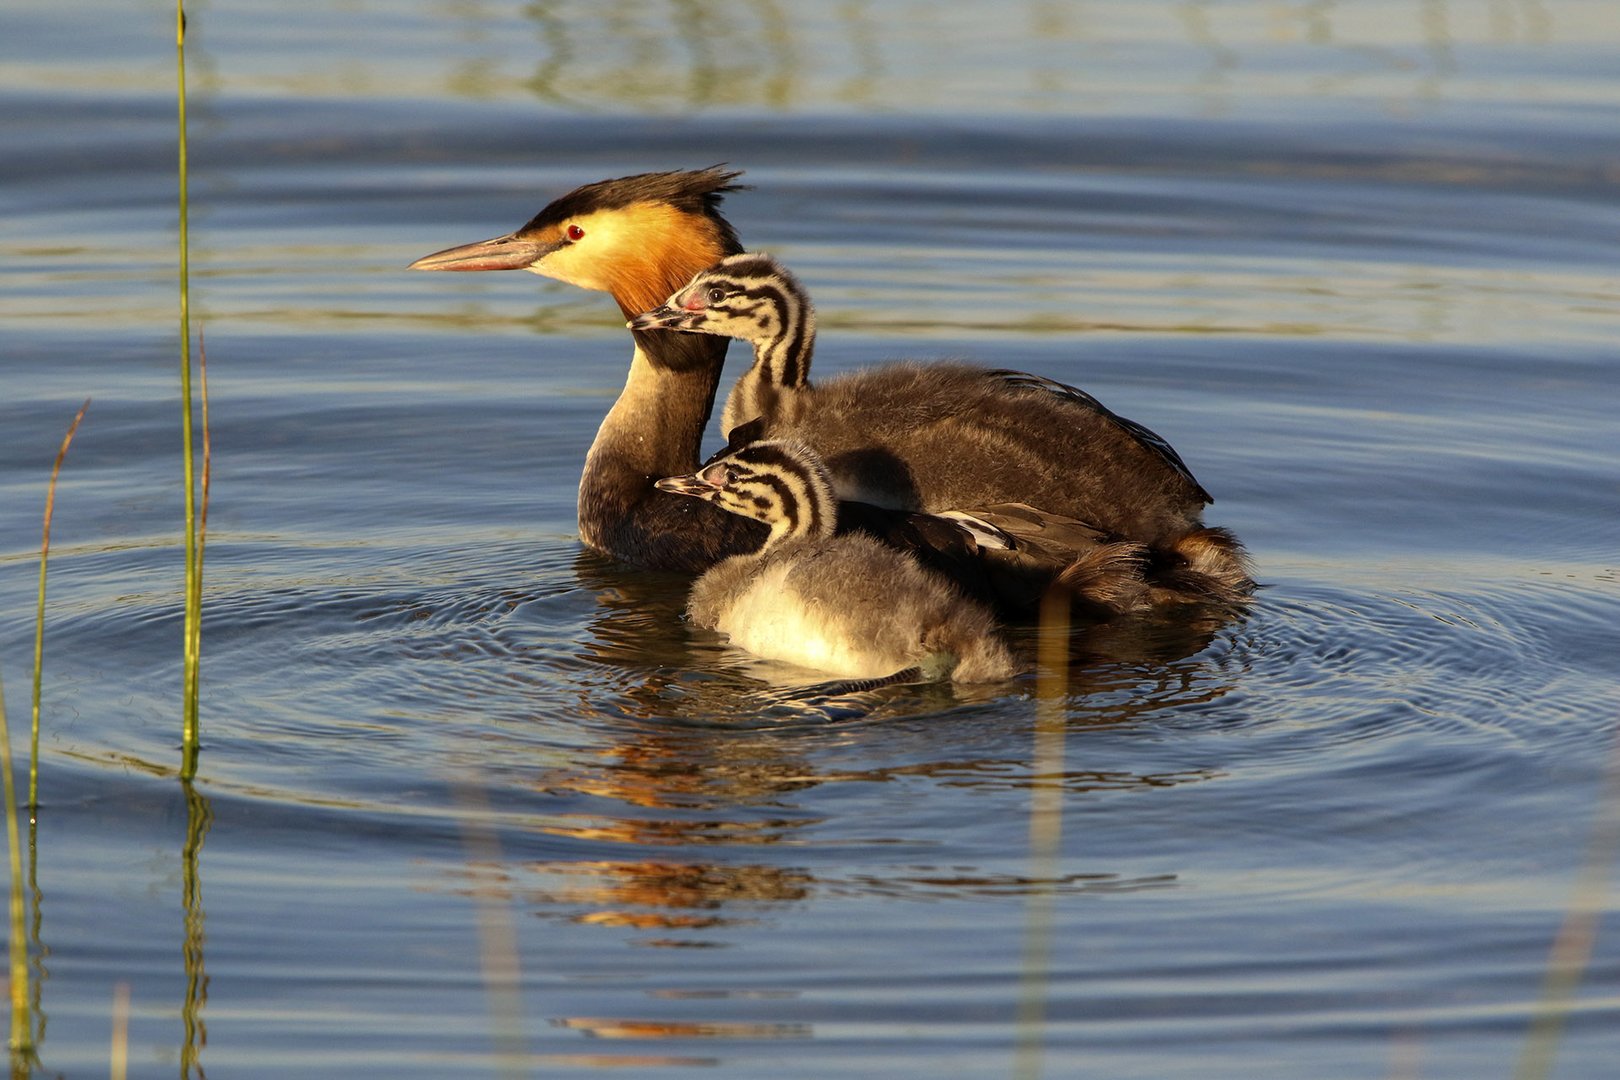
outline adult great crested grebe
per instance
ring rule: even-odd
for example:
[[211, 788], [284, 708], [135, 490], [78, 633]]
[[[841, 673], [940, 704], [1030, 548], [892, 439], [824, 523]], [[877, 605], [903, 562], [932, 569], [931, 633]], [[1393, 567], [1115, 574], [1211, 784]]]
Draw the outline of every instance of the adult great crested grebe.
[[695, 624], [724, 632], [736, 644], [758, 655], [856, 679], [888, 677], [913, 670], [916, 678], [948, 678], [962, 683], [1008, 680], [1018, 672], [989, 609], [963, 595], [948, 579], [919, 565], [914, 558], [862, 533], [834, 534], [839, 510], [825, 467], [808, 447], [783, 440], [750, 441], [739, 427], [731, 445], [695, 473], [657, 480], [657, 488], [702, 500], [765, 524], [771, 530], [759, 552], [734, 555], [708, 570], [693, 584], [687, 612]]
[[[949, 364], [899, 364], [878, 369], [859, 394], [818, 394], [818, 415], [807, 418], [799, 434], [824, 458], [823, 432], [866, 432], [864, 446], [832, 450], [846, 458], [840, 471], [864, 497], [904, 510], [977, 512], [985, 507], [959, 503], [957, 478], [967, 476], [997, 504], [1022, 506], [1031, 523], [1002, 525], [1016, 540], [1030, 532], [1035, 552], [1051, 518], [1074, 522], [1112, 540], [1139, 546], [1156, 586], [1145, 593], [1150, 602], [1184, 599], [1237, 600], [1251, 586], [1242, 547], [1228, 531], [1203, 527], [1200, 513], [1210, 498], [1162, 438], [1112, 413], [1084, 392], [1035, 376]], [[724, 362], [727, 338], [633, 330], [635, 349], [626, 386], [604, 420], [588, 455], [579, 490], [579, 521], [583, 542], [629, 563], [654, 568], [701, 571], [727, 555], [757, 549], [765, 533], [757, 522], [658, 490], [657, 478], [693, 472]], [[657, 307], [701, 271], [742, 249], [719, 208], [739, 173], [718, 168], [652, 173], [588, 184], [556, 200], [511, 234], [434, 253], [411, 264], [414, 269], [472, 271], [522, 269], [613, 295], [626, 318]], [[1045, 571], [1053, 577], [1070, 567], [1060, 556]]]

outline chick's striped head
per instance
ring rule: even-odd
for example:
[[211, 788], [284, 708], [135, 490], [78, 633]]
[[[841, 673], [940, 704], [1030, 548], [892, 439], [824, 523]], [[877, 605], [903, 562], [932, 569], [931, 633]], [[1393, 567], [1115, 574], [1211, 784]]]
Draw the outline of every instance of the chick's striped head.
[[634, 317], [627, 325], [634, 330], [675, 330], [736, 338], [757, 346], [773, 343], [803, 332], [811, 320], [811, 307], [807, 294], [794, 277], [769, 254], [743, 253], [729, 257], [698, 274], [660, 306]]
[[825, 467], [807, 447], [782, 440], [764, 440], [720, 452], [695, 473], [661, 479], [655, 483], [658, 489], [711, 501], [727, 511], [764, 522], [771, 530], [768, 544], [794, 537], [829, 537], [836, 529], [837, 505]]

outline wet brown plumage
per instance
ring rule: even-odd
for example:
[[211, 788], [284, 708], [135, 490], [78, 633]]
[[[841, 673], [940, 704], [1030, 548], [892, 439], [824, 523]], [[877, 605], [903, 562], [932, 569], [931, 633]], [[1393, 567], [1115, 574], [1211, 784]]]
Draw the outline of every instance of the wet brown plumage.
[[809, 369], [815, 341], [813, 307], [802, 285], [773, 258], [744, 252], [700, 273], [658, 307], [632, 320], [630, 326], [736, 337], [753, 345], [756, 361], [738, 382], [726, 406], [730, 421], [758, 411], [759, 435], [803, 441], [825, 461], [839, 497], [924, 514], [958, 512], [990, 520], [1014, 542], [1010, 550], [989, 549], [983, 556], [999, 570], [1003, 606], [1031, 607], [1048, 582], [1064, 586], [1096, 614], [1119, 613], [1173, 601], [1234, 602], [1246, 595], [1250, 584], [1242, 547], [1228, 531], [1205, 529], [1199, 517], [1210, 497], [1169, 444], [1151, 430], [1116, 415], [1083, 391], [1037, 376], [958, 363], [895, 363], [810, 382]]

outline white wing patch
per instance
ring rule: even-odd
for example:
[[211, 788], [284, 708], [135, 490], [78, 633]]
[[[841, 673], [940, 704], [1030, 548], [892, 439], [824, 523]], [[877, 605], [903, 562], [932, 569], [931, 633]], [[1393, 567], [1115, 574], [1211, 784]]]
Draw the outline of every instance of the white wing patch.
[[1011, 550], [1014, 546], [1011, 536], [1003, 530], [978, 517], [964, 511], [949, 510], [939, 512], [933, 516], [949, 519], [968, 532], [982, 549], [1001, 550]]

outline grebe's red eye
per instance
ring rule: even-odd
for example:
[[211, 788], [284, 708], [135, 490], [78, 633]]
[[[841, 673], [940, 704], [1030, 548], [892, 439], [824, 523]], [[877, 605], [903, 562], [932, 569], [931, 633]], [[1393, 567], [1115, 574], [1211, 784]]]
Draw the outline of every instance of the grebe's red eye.
[[581, 227], [576, 224], [569, 224], [565, 230], [567, 238], [571, 241], [577, 241], [581, 239], [585, 236], [585, 232]]

